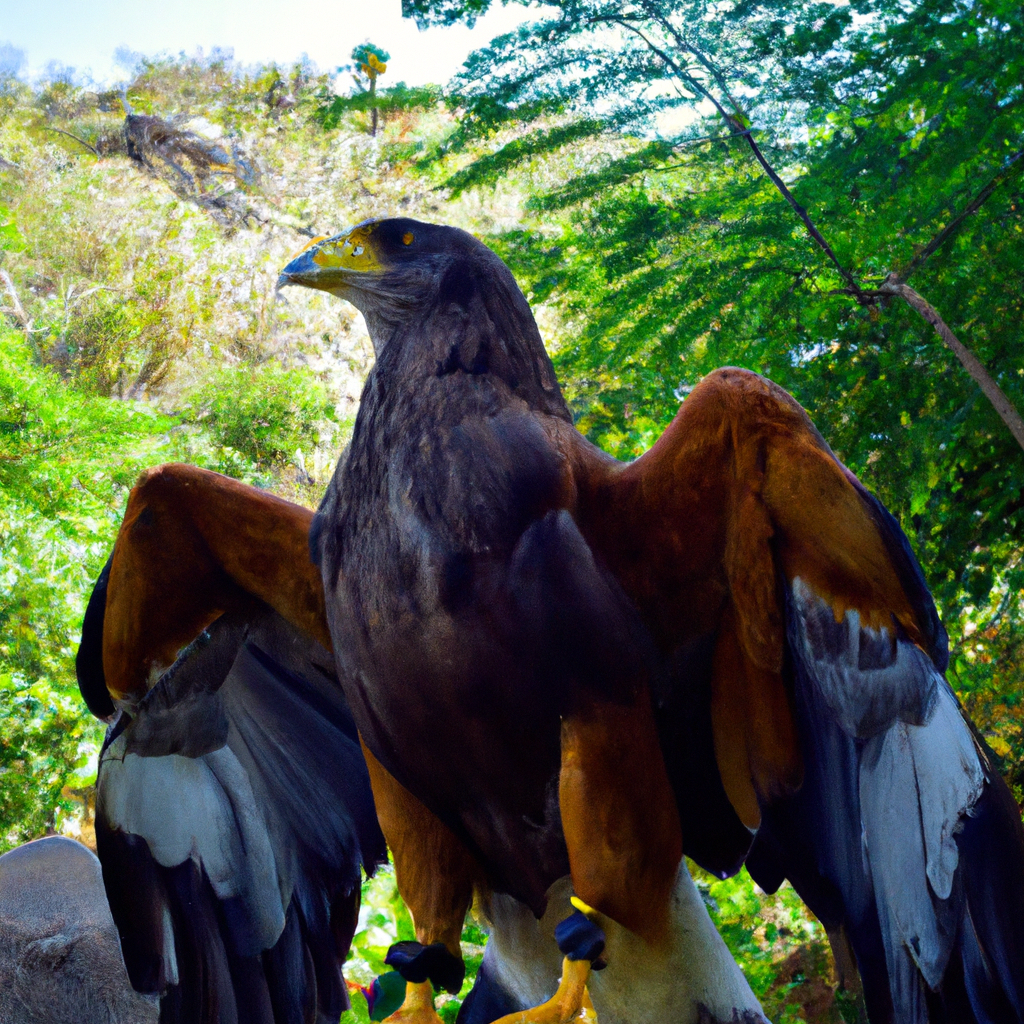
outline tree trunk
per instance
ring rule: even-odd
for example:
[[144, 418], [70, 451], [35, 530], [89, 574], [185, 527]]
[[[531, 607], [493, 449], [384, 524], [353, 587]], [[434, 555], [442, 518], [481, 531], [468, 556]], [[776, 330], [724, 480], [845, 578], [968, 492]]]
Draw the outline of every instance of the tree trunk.
[[1022, 449], [1024, 449], [1024, 420], [1013, 404], [1001, 389], [980, 361], [954, 334], [935, 309], [915, 290], [898, 279], [891, 276], [879, 289], [882, 294], [899, 295], [925, 319], [936, 331], [950, 350], [954, 353], [995, 409]]
[[12, 309], [0, 309], [0, 313], [6, 313], [16, 319], [24, 331], [27, 340], [31, 340], [33, 322], [24, 309], [21, 303], [12, 279], [5, 269], [0, 269], [0, 280], [12, 302]]

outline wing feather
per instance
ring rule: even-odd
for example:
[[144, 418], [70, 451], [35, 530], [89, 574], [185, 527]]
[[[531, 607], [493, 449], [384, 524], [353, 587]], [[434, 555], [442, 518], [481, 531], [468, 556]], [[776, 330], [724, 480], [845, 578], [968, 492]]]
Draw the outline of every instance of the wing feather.
[[[326, 653], [266, 608], [234, 619], [224, 617], [181, 656], [143, 701], [110, 730], [101, 757], [97, 789], [97, 837], [106, 885], [133, 986], [163, 995], [163, 1019], [170, 1021], [283, 1021], [310, 1019], [310, 1007], [335, 1018], [347, 1004], [339, 968], [351, 939], [359, 897], [360, 865], [371, 872], [386, 856], [352, 719]], [[288, 669], [253, 642], [255, 638], [281, 656]]]
[[112, 555], [108, 560], [96, 581], [85, 612], [79, 648], [76, 655], [76, 674], [82, 696], [91, 713], [100, 719], [107, 719], [114, 715], [116, 710], [106, 685], [102, 661], [102, 649], [106, 599]]
[[[829, 928], [850, 935], [873, 1021], [1024, 1019], [1020, 964], [1024, 963], [1024, 915], [995, 912], [1000, 898], [1016, 907], [1024, 897], [1024, 833], [1016, 810], [999, 796], [1001, 785], [942, 675], [948, 658], [946, 636], [910, 545], [893, 517], [836, 458], [797, 403], [780, 388], [750, 372], [728, 368], [710, 375], [688, 397], [676, 419], [649, 453], [625, 468], [580, 450], [579, 521], [594, 551], [609, 564], [670, 658], [696, 634], [717, 636], [712, 671], [712, 715], [717, 765], [727, 794], [743, 822], [759, 831], [747, 863], [756, 878], [772, 889], [787, 875]], [[1010, 1006], [1013, 1015], [992, 1018], [991, 1006]], [[697, 682], [676, 677], [674, 687], [701, 690]], [[989, 859], [996, 846], [1014, 853]], [[676, 774], [676, 789], [689, 782]]]

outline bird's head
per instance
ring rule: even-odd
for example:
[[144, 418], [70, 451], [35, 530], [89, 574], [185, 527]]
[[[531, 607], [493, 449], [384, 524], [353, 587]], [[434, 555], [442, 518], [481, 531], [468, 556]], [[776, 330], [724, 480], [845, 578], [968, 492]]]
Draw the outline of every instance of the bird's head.
[[445, 300], [468, 299], [484, 267], [493, 275], [512, 277], [496, 255], [466, 231], [447, 226], [429, 224], [406, 218], [367, 220], [337, 236], [315, 239], [293, 258], [280, 275], [278, 286], [299, 285], [329, 292], [352, 303], [364, 314], [371, 330], [421, 318], [427, 308]]
[[507, 267], [495, 253], [468, 232], [449, 226], [430, 224], [406, 218], [368, 220], [341, 234], [314, 240], [283, 269], [277, 286], [298, 285], [329, 292], [354, 304], [363, 315], [379, 359], [385, 347], [410, 372], [446, 372], [491, 373], [503, 378], [516, 392], [529, 391], [528, 400], [568, 416], [529, 305]]

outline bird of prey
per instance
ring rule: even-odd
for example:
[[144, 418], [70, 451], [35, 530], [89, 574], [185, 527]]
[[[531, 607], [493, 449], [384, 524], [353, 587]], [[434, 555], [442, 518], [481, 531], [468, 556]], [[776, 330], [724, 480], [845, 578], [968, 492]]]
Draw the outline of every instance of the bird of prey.
[[872, 1021], [1020, 1021], [1024, 1015], [1024, 837], [1016, 808], [946, 682], [947, 640], [917, 562], [895, 520], [838, 461], [795, 400], [757, 374], [729, 367], [704, 378], [651, 451], [629, 465], [607, 457], [576, 432], [526, 299], [500, 258], [466, 232], [401, 218], [366, 222], [336, 237], [315, 241], [285, 268], [280, 282], [328, 291], [355, 304], [365, 318], [376, 353], [350, 442], [312, 527], [335, 659], [364, 748], [379, 817], [420, 942], [393, 951], [392, 961], [408, 980], [406, 1004], [391, 1019], [407, 1024], [436, 1024], [429, 983], [452, 989], [462, 979], [458, 936], [475, 885], [483, 884], [543, 914], [551, 885], [568, 871], [579, 907], [555, 931], [566, 957], [562, 990], [522, 1019], [545, 1023], [583, 1012], [589, 966], [602, 964], [601, 921], [612, 920], [639, 938], [654, 961], [669, 942], [670, 899], [683, 853], [722, 875], [745, 860], [769, 888], [788, 876], [816, 915], [850, 942], [864, 979]]
[[[322, 607], [318, 580], [303, 594], [304, 576], [282, 563], [283, 583], [263, 572], [297, 627], [203, 559], [204, 496], [212, 486], [227, 517], [221, 536], [232, 537], [248, 569], [260, 571], [260, 547], [245, 551], [246, 533], [269, 515], [279, 535], [298, 523], [302, 555], [310, 513], [221, 476], [185, 466], [147, 472], [132, 493], [118, 541], [89, 601], [77, 663], [80, 688], [92, 712], [111, 721], [102, 749], [97, 779], [96, 835], [104, 882], [130, 981], [137, 991], [161, 997], [160, 1020], [166, 1024], [320, 1024], [336, 1021], [349, 1002], [341, 969], [357, 925], [362, 869], [371, 874], [387, 858], [354, 722], [335, 676], [333, 656], [307, 630], [304, 599], [315, 609]], [[130, 681], [119, 670], [119, 653], [134, 642], [147, 643], [145, 665]], [[252, 518], [233, 512], [240, 499]]]
[[[348, 848], [336, 822], [347, 813], [358, 819], [361, 849], [380, 850], [365, 826], [366, 787], [352, 791], [351, 736], [344, 697], [332, 673], [329, 655], [311, 636], [327, 637], [320, 574], [308, 556], [311, 512], [205, 469], [171, 464], [146, 471], [132, 491], [113, 552], [89, 603], [78, 662], [80, 686], [91, 709], [103, 718], [124, 707], [103, 748], [98, 781], [98, 833], [107, 886], [133, 979], [141, 991], [163, 993], [165, 1021], [214, 1021], [252, 1016], [251, 1003], [224, 983], [200, 985], [204, 970], [216, 978], [232, 936], [208, 927], [218, 905], [207, 889], [189, 904], [165, 884], [174, 874], [207, 872], [201, 846], [195, 863], [170, 864], [158, 845], [226, 834], [229, 848], [238, 844], [208, 794], [204, 755], [223, 745], [220, 705], [242, 723], [248, 743], [255, 733], [243, 724], [254, 715], [269, 724], [276, 742], [254, 744], [261, 762], [270, 754], [291, 758], [290, 785], [260, 792], [264, 820], [294, 820], [312, 805], [323, 819], [307, 836], [340, 861]], [[694, 1012], [730, 1017], [739, 1008], [742, 1024], [764, 1024], [759, 1004], [715, 928], [685, 866], [680, 867], [669, 903], [669, 936], [659, 959], [637, 954], [641, 940], [612, 921], [605, 922], [609, 967], [596, 978], [592, 993], [603, 1019], [633, 1024], [690, 1019]], [[571, 894], [570, 878], [557, 880], [543, 921], [515, 899], [479, 887], [477, 894], [490, 934], [484, 964], [459, 1014], [459, 1024], [483, 1024], [551, 997], [557, 988], [562, 963], [553, 934]], [[269, 900], [276, 914], [274, 887], [253, 891], [247, 858], [236, 856], [220, 863], [219, 891], [246, 892], [251, 911]], [[334, 1007], [322, 978], [317, 989], [294, 963], [293, 1002], [274, 1001], [274, 1021], [291, 1021], [296, 1000], [317, 991], [320, 1013]], [[306, 929], [302, 936], [314, 963], [323, 964], [342, 953], [350, 937]], [[176, 934], [191, 937], [185, 958], [148, 925], [166, 909]], [[205, 784], [169, 794], [165, 782], [199, 774]], [[304, 838], [302, 830], [284, 830], [285, 855]], [[306, 878], [327, 893], [333, 878], [307, 872]], [[313, 744], [318, 763], [300, 762]], [[342, 867], [339, 881], [349, 887], [353, 876]], [[279, 986], [288, 972], [277, 971], [273, 980]], [[173, 667], [163, 668], [186, 645]]]

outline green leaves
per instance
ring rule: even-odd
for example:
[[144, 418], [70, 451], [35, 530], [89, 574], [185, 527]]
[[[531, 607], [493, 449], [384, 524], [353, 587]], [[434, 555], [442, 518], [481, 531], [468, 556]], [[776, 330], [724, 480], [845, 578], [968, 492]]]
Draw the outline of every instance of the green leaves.
[[402, 17], [414, 18], [421, 29], [433, 26], [447, 26], [462, 20], [472, 28], [477, 17], [487, 11], [493, 0], [402, 0]]
[[338, 128], [347, 114], [356, 111], [363, 112], [372, 110], [374, 106], [386, 117], [401, 112], [419, 111], [429, 109], [441, 102], [441, 90], [435, 86], [411, 87], [399, 82], [394, 87], [376, 92], [374, 97], [368, 92], [359, 92], [350, 96], [338, 96], [324, 90], [320, 95], [311, 115], [313, 120], [325, 130], [333, 130]]
[[241, 453], [244, 457], [265, 468], [276, 462], [287, 462], [300, 450], [312, 451], [320, 441], [321, 432], [332, 433], [336, 420], [333, 402], [324, 383], [305, 367], [283, 368], [274, 361], [257, 366], [223, 367], [211, 371], [200, 386], [186, 397], [186, 406], [192, 419], [202, 423], [219, 443]]
[[[82, 716], [74, 698], [43, 680], [30, 684], [0, 667], [0, 829], [0, 853], [53, 827], [55, 815], [69, 805], [61, 793], [75, 770], [85, 767], [97, 747], [102, 732], [99, 726]], [[80, 784], [91, 782], [89, 776], [77, 780]]]
[[512, 140], [496, 152], [476, 159], [467, 168], [452, 175], [446, 180], [445, 186], [454, 198], [470, 188], [494, 184], [510, 171], [525, 161], [549, 154], [572, 144], [599, 135], [605, 126], [598, 119], [580, 119], [567, 124], [538, 130], [520, 138]]
[[0, 810], [0, 850], [36, 836], [55, 824], [65, 784], [96, 752], [103, 730], [82, 707], [74, 681], [73, 658], [87, 594], [109, 551], [129, 487], [146, 461], [159, 461], [171, 421], [144, 407], [81, 395], [65, 387], [54, 372], [35, 365], [25, 339], [0, 326]]
[[[239, 452], [141, 402], [128, 402], [87, 394], [65, 384], [53, 370], [37, 364], [25, 338], [0, 325], [0, 851], [54, 827], [67, 803], [61, 791], [69, 781], [86, 785], [102, 735], [102, 725], [90, 717], [77, 692], [73, 663], [86, 600], [113, 544], [130, 488], [144, 468], [167, 461], [188, 461], [253, 480], [257, 468]], [[293, 440], [306, 437], [302, 409], [310, 417], [332, 416], [334, 411], [304, 373], [272, 369], [265, 377], [246, 382], [227, 398], [236, 402], [266, 400], [277, 418], [267, 424], [260, 453], [274, 454], [273, 443], [284, 444], [284, 457], [291, 458]], [[299, 426], [283, 422], [293, 414]], [[276, 386], [277, 405], [268, 397]]]
[[0, 204], [0, 252], [7, 251], [18, 252], [24, 250], [26, 243], [17, 226], [10, 211], [2, 204]]
[[385, 65], [390, 59], [390, 54], [381, 48], [367, 41], [354, 47], [351, 55], [351, 59], [361, 65], [365, 65], [371, 70], [383, 73], [379, 65]]
[[858, 1021], [855, 1005], [849, 1017], [842, 1015], [843, 1005], [835, 991], [830, 951], [824, 928], [808, 911], [790, 885], [786, 882], [775, 894], [767, 895], [757, 888], [744, 869], [732, 879], [718, 880], [690, 863], [691, 872], [716, 927], [732, 954], [743, 967], [744, 975], [771, 1020], [786, 1024], [808, 1021]]

